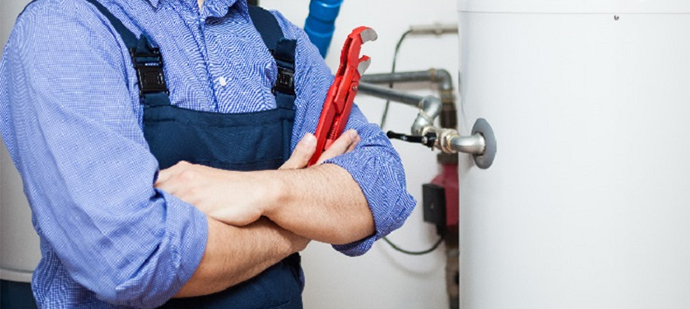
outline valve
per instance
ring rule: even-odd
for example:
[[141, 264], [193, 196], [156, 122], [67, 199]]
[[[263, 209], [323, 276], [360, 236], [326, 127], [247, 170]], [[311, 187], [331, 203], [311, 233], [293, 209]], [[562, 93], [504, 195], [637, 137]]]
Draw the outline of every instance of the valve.
[[497, 150], [496, 140], [492, 128], [484, 118], [478, 118], [472, 130], [472, 135], [466, 136], [461, 136], [455, 129], [445, 128], [440, 129], [433, 126], [426, 126], [417, 131], [424, 135], [406, 135], [390, 131], [386, 132], [389, 139], [398, 139], [413, 143], [419, 143], [431, 148], [437, 148], [443, 152], [451, 154], [459, 152], [472, 154], [475, 162], [478, 167], [485, 170], [491, 166], [495, 157]]
[[437, 140], [437, 136], [436, 132], [429, 132], [423, 135], [406, 135], [401, 133], [397, 133], [392, 131], [388, 131], [386, 136], [390, 139], [397, 139], [408, 142], [413, 143], [419, 143], [431, 148], [433, 150]]

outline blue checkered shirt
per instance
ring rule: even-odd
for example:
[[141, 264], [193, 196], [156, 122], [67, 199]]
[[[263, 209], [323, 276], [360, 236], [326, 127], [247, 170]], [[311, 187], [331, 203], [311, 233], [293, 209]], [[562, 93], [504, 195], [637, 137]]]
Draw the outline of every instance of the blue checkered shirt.
[[[176, 293], [194, 272], [204, 252], [207, 235], [206, 217], [194, 207], [152, 186], [159, 166], [149, 150], [142, 132], [142, 108], [139, 103], [137, 79], [125, 45], [110, 23], [94, 6], [83, 0], [36, 0], [19, 17], [4, 51], [0, 68], [0, 130], [15, 164], [23, 178], [25, 191], [32, 209], [34, 226], [41, 240], [42, 259], [35, 271], [32, 285], [38, 304], [44, 308], [81, 308], [152, 307], [160, 305]], [[183, 108], [220, 113], [242, 113], [273, 109], [276, 105], [271, 89], [277, 74], [276, 65], [250, 20], [245, 0], [207, 0], [201, 11], [194, 0], [103, 0], [103, 4], [137, 35], [146, 32], [161, 49], [172, 104]], [[358, 242], [334, 248], [348, 255], [359, 255], [370, 249], [374, 241], [402, 225], [416, 203], [406, 190], [404, 172], [398, 156], [378, 127], [368, 122], [355, 105], [348, 126], [357, 129], [362, 139], [356, 150], [329, 161], [348, 170], [361, 188], [375, 217], [376, 234]], [[291, 145], [293, 149], [304, 134], [315, 130], [326, 93], [333, 79], [332, 74], [302, 30], [274, 11], [286, 37], [297, 40], [296, 63], [296, 116]]]

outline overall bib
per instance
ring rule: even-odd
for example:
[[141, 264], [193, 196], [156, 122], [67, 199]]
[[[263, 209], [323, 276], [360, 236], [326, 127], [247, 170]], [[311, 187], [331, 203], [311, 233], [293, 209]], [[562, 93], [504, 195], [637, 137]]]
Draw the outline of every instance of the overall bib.
[[[277, 64], [279, 73], [273, 89], [277, 104], [277, 109], [250, 113], [226, 114], [189, 110], [171, 105], [162, 69], [163, 63], [159, 50], [150, 45], [145, 34], [138, 38], [104, 7], [95, 0], [87, 0], [95, 5], [110, 21], [121, 36], [130, 51], [138, 77], [141, 101], [144, 106], [143, 124], [145, 138], [161, 169], [169, 167], [182, 160], [217, 168], [242, 171], [277, 169], [289, 158], [294, 114], [294, 67], [295, 41], [284, 39], [280, 27], [272, 14], [258, 7], [250, 6], [250, 14], [267, 47], [271, 50]], [[268, 308], [294, 309], [302, 307], [301, 292], [304, 287], [299, 254], [294, 254], [247, 281], [221, 292], [205, 296], [171, 300], [159, 308], [197, 308], [201, 309], [220, 308], [263, 309]]]

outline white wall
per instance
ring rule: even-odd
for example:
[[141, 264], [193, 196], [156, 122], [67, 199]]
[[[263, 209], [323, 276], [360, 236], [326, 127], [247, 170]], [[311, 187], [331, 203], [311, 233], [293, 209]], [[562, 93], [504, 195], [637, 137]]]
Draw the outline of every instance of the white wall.
[[30, 0], [0, 0], [0, 47], [4, 47], [8, 37], [17, 15], [20, 13], [23, 8]]
[[[30, 282], [31, 273], [40, 260], [39, 240], [31, 224], [31, 216], [28, 204], [23, 194], [20, 175], [15, 169], [3, 142], [0, 146], [0, 249], [0, 279], [24, 282]], [[0, 48], [4, 48], [17, 15], [18, 15], [29, 0], [0, 0]]]
[[[424, 256], [408, 256], [393, 250], [381, 240], [363, 257], [349, 258], [335, 252], [327, 245], [313, 243], [303, 254], [303, 266], [308, 280], [304, 296], [306, 308], [448, 308], [445, 283], [445, 249], [441, 247], [431, 254]], [[395, 45], [400, 37], [412, 24], [457, 23], [457, 0], [397, 1], [389, 0], [369, 1], [345, 0], [336, 24], [336, 32], [326, 59], [333, 72], [337, 68], [342, 45], [345, 38], [354, 27], [365, 25], [374, 28], [379, 35], [379, 40], [365, 44], [362, 52], [373, 58], [368, 73], [382, 73], [390, 71]], [[458, 39], [456, 35], [437, 36], [408, 36], [400, 49], [396, 71], [414, 71], [432, 68], [444, 68], [452, 74], [457, 86], [458, 56]], [[419, 145], [393, 141], [394, 145], [399, 152], [405, 165], [409, 192], [421, 203], [421, 185], [428, 182], [437, 174], [436, 153]], [[421, 205], [401, 229], [392, 233], [389, 238], [404, 249], [421, 250], [429, 248], [437, 238], [434, 228], [422, 220]], [[277, 9], [293, 22], [302, 26], [308, 13], [309, 0], [259, 0], [263, 7]], [[408, 133], [416, 112], [413, 108], [392, 103], [385, 129]], [[378, 123], [382, 115], [384, 100], [359, 95], [356, 101], [370, 121]], [[415, 92], [421, 94], [437, 94], [425, 83], [414, 84]]]

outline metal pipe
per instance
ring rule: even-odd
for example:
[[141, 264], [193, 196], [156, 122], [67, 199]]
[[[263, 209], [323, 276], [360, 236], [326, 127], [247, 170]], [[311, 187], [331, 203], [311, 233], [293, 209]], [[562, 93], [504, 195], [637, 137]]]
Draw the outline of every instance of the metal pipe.
[[452, 77], [449, 72], [443, 69], [432, 69], [424, 71], [399, 72], [395, 73], [384, 73], [363, 75], [361, 81], [375, 84], [384, 83], [405, 82], [428, 81], [435, 83], [439, 89], [442, 104], [444, 104], [440, 119], [442, 128], [457, 128], [457, 115], [455, 105], [455, 99], [453, 91], [453, 82]]
[[402, 82], [425, 81], [429, 81], [432, 79], [431, 75], [428, 70], [426, 71], [400, 72], [392, 73], [387, 73], [367, 74], [361, 77], [361, 81], [369, 83], [380, 84], [378, 83]]
[[481, 155], [485, 153], [486, 145], [485, 138], [481, 134], [477, 133], [470, 136], [455, 136], [450, 139], [449, 144], [454, 151], [476, 155]]
[[410, 94], [388, 88], [371, 85], [366, 83], [360, 82], [358, 92], [402, 103], [419, 108], [419, 113], [412, 126], [411, 130], [412, 134], [421, 135], [422, 129], [428, 126], [433, 126], [434, 119], [441, 113], [443, 104], [439, 98], [432, 96], [427, 96], [423, 97], [418, 95]]
[[455, 99], [453, 91], [453, 83], [451, 75], [446, 70], [440, 69], [431, 69], [430, 72], [432, 76], [432, 81], [438, 85], [441, 96], [441, 101], [443, 104], [440, 121], [442, 127], [447, 128], [457, 128], [457, 112], [455, 103]]
[[445, 91], [453, 91], [453, 83], [452, 78], [449, 72], [443, 69], [429, 69], [430, 73], [432, 77], [432, 81], [438, 85], [440, 90]]
[[437, 138], [434, 147], [439, 149], [446, 154], [455, 154], [459, 152], [472, 154], [478, 167], [483, 169], [487, 169], [491, 166], [496, 154], [496, 140], [491, 127], [485, 119], [481, 118], [476, 121], [473, 127], [471, 136], [462, 136], [453, 128], [438, 128], [433, 125], [435, 119], [442, 111], [447, 112], [446, 108], [449, 104], [444, 104], [437, 97], [431, 96], [422, 97], [387, 88], [380, 87], [365, 83], [359, 83], [359, 92], [369, 94], [378, 97], [404, 103], [410, 106], [415, 106], [419, 108], [419, 113], [415, 120], [411, 129], [412, 134], [418, 136], [427, 136], [428, 133], [435, 133]]
[[412, 126], [411, 131], [413, 134], [422, 135], [423, 128], [429, 126], [433, 126], [434, 120], [441, 112], [443, 104], [441, 102], [438, 98], [431, 96], [426, 96], [418, 105], [420, 110]]
[[364, 82], [360, 82], [359, 85], [358, 92], [361, 93], [406, 104], [407, 105], [415, 107], [418, 107], [420, 102], [425, 98], [418, 95], [410, 94], [388, 88], [372, 85]]
[[430, 81], [438, 85], [440, 91], [450, 91], [452, 95], [453, 85], [452, 77], [449, 72], [443, 69], [430, 69], [425, 71], [400, 72], [392, 73], [385, 73], [369, 74], [362, 76], [361, 81], [363, 82], [375, 84], [397, 82]]
[[435, 133], [437, 137], [436, 142], [434, 146], [445, 153], [452, 154], [459, 152], [477, 155], [481, 155], [485, 153], [486, 149], [486, 141], [483, 135], [479, 133], [476, 133], [470, 136], [461, 136], [457, 130], [446, 128], [438, 128], [430, 125], [420, 129], [419, 131], [420, 135], [426, 135], [430, 133]]
[[420, 35], [423, 34], [432, 34], [439, 35], [447, 33], [458, 33], [458, 24], [445, 24], [435, 23], [431, 25], [411, 25], [410, 30], [412, 34]]

